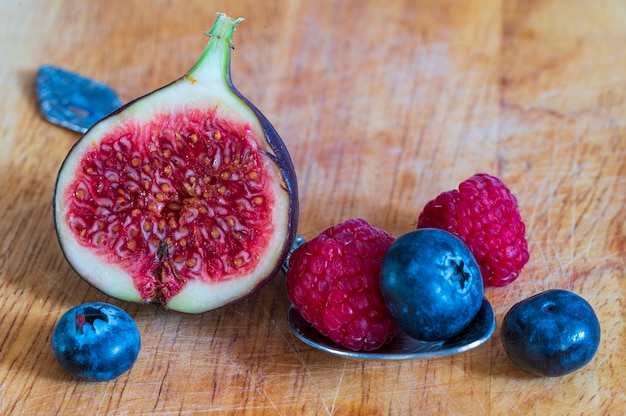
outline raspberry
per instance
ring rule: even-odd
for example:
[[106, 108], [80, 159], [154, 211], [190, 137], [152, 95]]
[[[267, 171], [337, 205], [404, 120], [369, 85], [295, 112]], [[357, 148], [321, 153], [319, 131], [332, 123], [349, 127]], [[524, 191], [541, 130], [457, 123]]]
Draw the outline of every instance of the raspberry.
[[517, 200], [501, 179], [484, 173], [479, 173], [464, 181], [459, 185], [458, 190], [453, 190], [442, 193], [426, 205], [418, 220], [417, 228], [438, 228], [451, 232], [463, 240], [474, 256], [480, 268], [485, 286], [505, 286], [516, 279], [529, 258], [528, 246], [525, 237], [525, 227], [519, 212]]
[[381, 294], [379, 273], [383, 258], [394, 238], [384, 231], [373, 227], [366, 220], [354, 218], [324, 230], [320, 235], [298, 247], [291, 255], [286, 278], [287, 293], [292, 304], [311, 325], [334, 342], [351, 350], [375, 350], [391, 340], [397, 331], [397, 327], [387, 309]]

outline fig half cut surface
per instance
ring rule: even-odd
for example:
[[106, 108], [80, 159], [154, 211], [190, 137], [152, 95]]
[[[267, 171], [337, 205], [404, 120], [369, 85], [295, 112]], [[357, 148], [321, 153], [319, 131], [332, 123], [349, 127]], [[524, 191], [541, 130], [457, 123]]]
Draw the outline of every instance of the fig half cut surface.
[[240, 19], [235, 20], [219, 12], [206, 47], [197, 63], [180, 79], [129, 103], [97, 123], [73, 146], [62, 165], [56, 181], [53, 204], [56, 232], [65, 257], [77, 273], [94, 286], [114, 298], [141, 303], [161, 303], [169, 309], [190, 313], [209, 311], [244, 298], [269, 281], [279, 270], [295, 237], [298, 212], [296, 174], [286, 147], [269, 121], [233, 86], [230, 76], [231, 38]]

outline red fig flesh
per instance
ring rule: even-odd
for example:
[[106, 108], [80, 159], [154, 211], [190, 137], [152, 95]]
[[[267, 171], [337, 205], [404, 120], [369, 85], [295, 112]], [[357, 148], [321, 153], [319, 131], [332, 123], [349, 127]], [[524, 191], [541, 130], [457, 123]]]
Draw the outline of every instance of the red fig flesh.
[[173, 310], [191, 313], [205, 312], [236, 301], [252, 293], [277, 273], [295, 237], [298, 209], [295, 171], [286, 148], [270, 122], [233, 87], [230, 77], [230, 41], [239, 21], [219, 13], [205, 51], [191, 70], [178, 80], [130, 103], [93, 126], [71, 149], [58, 174], [54, 198], [55, 227], [64, 255], [77, 273], [100, 290], [115, 298], [142, 303], [160, 303]]

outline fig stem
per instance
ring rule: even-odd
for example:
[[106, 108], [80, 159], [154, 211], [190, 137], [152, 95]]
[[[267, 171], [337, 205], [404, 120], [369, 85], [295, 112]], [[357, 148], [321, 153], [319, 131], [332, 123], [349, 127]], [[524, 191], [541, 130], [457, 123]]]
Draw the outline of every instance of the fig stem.
[[191, 69], [185, 74], [185, 78], [192, 82], [199, 82], [205, 85], [217, 85], [226, 81], [230, 84], [230, 49], [234, 47], [232, 41], [232, 37], [237, 25], [244, 20], [243, 18], [233, 19], [223, 13], [219, 12], [211, 30], [204, 33], [211, 37], [200, 57]]

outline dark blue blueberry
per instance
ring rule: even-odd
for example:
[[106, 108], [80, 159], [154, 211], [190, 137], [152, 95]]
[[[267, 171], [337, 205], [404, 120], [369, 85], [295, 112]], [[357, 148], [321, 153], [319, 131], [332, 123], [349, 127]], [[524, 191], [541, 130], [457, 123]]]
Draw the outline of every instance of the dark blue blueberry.
[[83, 379], [95, 381], [101, 381], [114, 379], [129, 369], [134, 363], [138, 355], [140, 347], [140, 335], [134, 320], [123, 310], [115, 306], [105, 303], [88, 303], [73, 308], [66, 312], [59, 320], [54, 329], [51, 342], [53, 352], [61, 367], [71, 375]]
[[501, 340], [506, 353], [513, 362], [525, 370], [543, 376], [561, 376], [579, 369], [585, 365], [594, 357], [600, 343], [600, 324], [594, 311], [587, 301], [576, 294], [565, 290], [550, 290], [533, 296], [514, 305], [504, 317], [501, 330]]
[[448, 232], [437, 229], [418, 229], [402, 236], [393, 243], [386, 254], [381, 267], [381, 292], [390, 313], [397, 325], [412, 338], [425, 341], [435, 341], [447, 339], [461, 332], [471, 322], [478, 312], [483, 302], [483, 282], [479, 268], [473, 256], [467, 247], [460, 239]]

